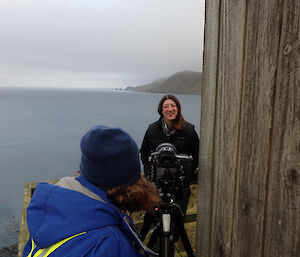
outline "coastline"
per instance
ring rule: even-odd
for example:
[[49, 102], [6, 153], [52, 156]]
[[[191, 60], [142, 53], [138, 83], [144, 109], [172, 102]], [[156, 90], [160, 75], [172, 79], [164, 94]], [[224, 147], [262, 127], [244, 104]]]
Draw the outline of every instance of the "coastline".
[[9, 246], [5, 246], [1, 248], [0, 249], [0, 256], [3, 257], [17, 257], [18, 255], [18, 242], [15, 243]]

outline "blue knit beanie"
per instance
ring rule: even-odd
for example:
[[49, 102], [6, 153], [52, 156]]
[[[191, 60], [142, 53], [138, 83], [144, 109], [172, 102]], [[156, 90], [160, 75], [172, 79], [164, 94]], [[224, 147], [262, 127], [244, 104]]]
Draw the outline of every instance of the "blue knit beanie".
[[137, 181], [140, 177], [141, 172], [140, 167], [139, 153], [138, 148], [135, 142], [131, 137], [131, 136], [119, 128], [111, 128], [104, 126], [96, 126], [89, 130], [83, 137], [80, 144], [82, 153], [80, 167], [81, 174], [91, 183], [105, 191], [118, 187], [125, 187], [130, 185]]

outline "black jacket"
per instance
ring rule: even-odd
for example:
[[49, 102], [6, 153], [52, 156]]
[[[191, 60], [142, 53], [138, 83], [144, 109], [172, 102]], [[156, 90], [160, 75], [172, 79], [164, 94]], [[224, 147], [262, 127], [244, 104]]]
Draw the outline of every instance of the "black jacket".
[[173, 144], [176, 148], [178, 154], [185, 154], [193, 156], [192, 167], [192, 173], [198, 166], [199, 139], [197, 133], [194, 128], [194, 125], [186, 121], [185, 127], [182, 131], [177, 131], [173, 136], [167, 137], [164, 133], [162, 128], [161, 119], [151, 124], [150, 124], [145, 134], [140, 151], [141, 155], [141, 159], [144, 166], [144, 172], [147, 173], [149, 166], [149, 157], [152, 151], [154, 153], [158, 145], [162, 143], [169, 143]]

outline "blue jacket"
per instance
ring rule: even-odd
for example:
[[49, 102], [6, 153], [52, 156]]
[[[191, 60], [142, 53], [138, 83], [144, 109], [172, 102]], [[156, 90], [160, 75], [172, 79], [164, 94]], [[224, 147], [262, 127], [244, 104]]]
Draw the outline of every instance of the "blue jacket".
[[56, 185], [45, 183], [39, 183], [36, 188], [31, 201], [27, 209], [27, 223], [30, 234], [30, 238], [24, 248], [23, 257], [40, 255], [38, 250], [47, 248], [51, 253], [51, 257], [65, 256], [80, 257], [86, 256], [89, 257], [95, 256], [116, 257], [120, 256], [129, 257], [144, 256], [136, 250], [133, 242], [138, 245], [144, 247], [137, 237], [135, 228], [130, 218], [111, 203], [104, 192], [87, 181], [82, 175], [77, 178], [69, 177], [61, 179]]

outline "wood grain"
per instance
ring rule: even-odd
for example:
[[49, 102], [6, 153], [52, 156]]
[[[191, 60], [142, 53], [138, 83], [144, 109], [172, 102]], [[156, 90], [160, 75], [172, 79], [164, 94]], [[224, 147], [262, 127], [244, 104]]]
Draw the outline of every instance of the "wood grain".
[[[300, 2], [295, 0], [268, 0], [241, 1], [235, 0], [215, 0], [207, 3], [203, 79], [200, 136], [200, 166], [198, 208], [198, 240], [204, 240], [198, 243], [197, 256], [267, 257], [276, 256], [293, 257], [300, 256], [300, 191], [299, 187], [300, 165]], [[213, 40], [218, 40], [218, 46]]]
[[285, 1], [283, 8], [283, 16], [277, 78], [276, 85], [275, 108], [272, 135], [272, 147], [270, 163], [270, 178], [268, 187], [269, 191], [267, 203], [265, 241], [264, 256], [268, 257], [291, 256], [295, 257], [300, 255], [300, 29], [300, 5], [299, 1]]

